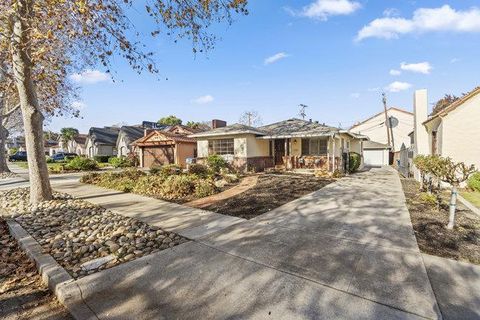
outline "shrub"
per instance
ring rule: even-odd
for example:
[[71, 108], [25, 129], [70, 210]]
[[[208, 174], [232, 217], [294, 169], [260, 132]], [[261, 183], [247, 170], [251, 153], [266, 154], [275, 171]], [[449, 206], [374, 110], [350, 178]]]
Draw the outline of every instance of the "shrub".
[[139, 194], [150, 196], [162, 196], [163, 184], [165, 180], [165, 177], [161, 175], [146, 175], [139, 178], [136, 183], [132, 191], [133, 192]]
[[8, 153], [11, 155], [12, 155], [16, 154], [19, 150], [18, 148], [14, 147], [13, 147], [9, 149]]
[[480, 192], [480, 171], [478, 171], [475, 173], [468, 179], [467, 184], [469, 188], [475, 191]]
[[98, 173], [91, 173], [84, 175], [80, 178], [80, 182], [90, 184], [97, 184], [100, 182], [101, 178], [102, 175]]
[[98, 169], [98, 165], [96, 161], [88, 158], [80, 157], [75, 157], [66, 164], [65, 167], [66, 170], [76, 170], [81, 171], [96, 170]]
[[156, 166], [150, 169], [150, 173], [156, 175], [165, 175], [163, 176], [177, 175], [181, 173], [181, 168], [178, 166], [174, 164], [169, 164], [158, 167]]
[[97, 155], [93, 157], [94, 160], [99, 163], [108, 163], [109, 159], [112, 156], [104, 155]]
[[46, 162], [49, 163], [55, 163], [55, 160], [54, 159], [50, 157], [46, 157]]
[[206, 177], [207, 175], [208, 177], [209, 171], [208, 167], [202, 164], [191, 164], [188, 169], [188, 171], [190, 174], [194, 174], [201, 177]]
[[108, 159], [108, 163], [114, 167], [115, 168], [123, 168], [135, 166], [133, 160], [130, 159], [125, 157], [112, 157]]
[[360, 166], [361, 162], [361, 155], [355, 152], [350, 152], [349, 157], [349, 172], [352, 173], [357, 171]]
[[186, 197], [194, 193], [196, 183], [198, 178], [194, 175], [172, 175], [167, 178], [163, 184], [162, 189], [162, 196], [167, 199], [178, 199]]
[[230, 183], [234, 183], [239, 181], [239, 179], [238, 175], [234, 174], [222, 174], [223, 179], [227, 182]]
[[418, 197], [421, 202], [427, 204], [432, 205], [436, 205], [437, 203], [437, 198], [434, 194], [426, 192], [421, 192]]
[[226, 160], [222, 157], [219, 155], [214, 154], [216, 155], [211, 155], [207, 157], [206, 161], [209, 168], [216, 173], [220, 172], [221, 169], [226, 168], [227, 168], [228, 164]]
[[215, 185], [212, 180], [206, 179], [199, 179], [195, 184], [195, 196], [199, 198], [201, 198], [209, 196], [214, 194], [218, 191]]

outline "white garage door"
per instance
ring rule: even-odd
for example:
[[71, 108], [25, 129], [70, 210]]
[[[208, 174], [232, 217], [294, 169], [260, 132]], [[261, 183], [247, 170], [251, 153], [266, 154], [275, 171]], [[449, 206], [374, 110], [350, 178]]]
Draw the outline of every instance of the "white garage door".
[[364, 150], [363, 152], [365, 165], [370, 166], [378, 166], [387, 165], [387, 163], [388, 159], [385, 159], [385, 154], [384, 150]]

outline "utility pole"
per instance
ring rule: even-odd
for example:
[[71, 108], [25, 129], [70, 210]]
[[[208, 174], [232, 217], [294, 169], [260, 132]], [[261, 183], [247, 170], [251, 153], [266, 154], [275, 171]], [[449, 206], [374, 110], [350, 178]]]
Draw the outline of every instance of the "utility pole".
[[306, 111], [306, 109], [308, 106], [304, 104], [301, 104], [299, 105], [300, 109], [299, 115], [301, 116], [304, 121], [306, 116], [307, 116]]
[[390, 120], [387, 113], [387, 100], [385, 92], [383, 92], [382, 95], [382, 100], [384, 107], [385, 120], [385, 124], [387, 132], [388, 142], [388, 146], [391, 147], [391, 141], [389, 123], [390, 125]]

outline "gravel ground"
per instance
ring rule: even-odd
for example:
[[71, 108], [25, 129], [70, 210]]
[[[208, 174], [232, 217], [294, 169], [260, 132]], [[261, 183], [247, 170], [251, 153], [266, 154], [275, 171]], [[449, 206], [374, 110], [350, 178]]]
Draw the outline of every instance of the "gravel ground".
[[54, 194], [54, 200], [42, 202], [38, 205], [29, 205], [28, 189], [22, 188], [0, 193], [1, 207], [11, 214], [40, 244], [46, 252], [53, 256], [74, 278], [79, 278], [93, 273], [148, 254], [173, 247], [189, 240], [180, 236], [146, 224], [135, 219], [115, 214], [105, 209], [82, 200], [74, 199], [70, 196], [65, 194]]
[[275, 175], [265, 174], [260, 176], [256, 185], [252, 188], [244, 192], [227, 199], [216, 202], [208, 206], [201, 208], [219, 213], [243, 218], [250, 219], [274, 209], [280, 206], [326, 186], [334, 181], [315, 177], [308, 175], [295, 175], [291, 174]]
[[1, 249], [0, 254], [0, 318], [5, 320], [34, 319], [66, 320], [73, 319], [68, 312], [56, 299], [42, 282], [40, 277], [37, 273], [34, 263], [18, 245], [16, 241], [10, 234], [7, 226], [4, 220], [0, 218], [0, 245]]
[[421, 251], [428, 254], [446, 258], [480, 264], [480, 219], [461, 203], [457, 200], [456, 227], [452, 230], [448, 230], [446, 227], [448, 223], [448, 214], [449, 192], [447, 191], [442, 194], [442, 203], [440, 207], [428, 203], [422, 202], [419, 196], [420, 192], [419, 190], [420, 186], [418, 182], [412, 179], [401, 179], [404, 192], [407, 200], [407, 204], [419, 247]]

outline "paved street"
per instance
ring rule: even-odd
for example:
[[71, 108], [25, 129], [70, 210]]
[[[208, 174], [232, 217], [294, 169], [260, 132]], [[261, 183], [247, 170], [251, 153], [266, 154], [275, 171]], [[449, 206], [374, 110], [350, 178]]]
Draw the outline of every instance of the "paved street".
[[[190, 237], [193, 241], [181, 245], [78, 280], [68, 285], [80, 288], [83, 299], [101, 319], [119, 319], [123, 318], [150, 319], [159, 317], [188, 319], [213, 318], [329, 319], [336, 318], [361, 319], [393, 319], [440, 318], [439, 307], [421, 254], [416, 243], [399, 178], [393, 169], [383, 168], [361, 173], [340, 180], [320, 190], [249, 221], [216, 214], [139, 196], [112, 191], [78, 183], [75, 175], [52, 181], [55, 189], [104, 206], [118, 213], [138, 218], [144, 221]], [[476, 315], [475, 306], [472, 302], [470, 308], [461, 314]]]

